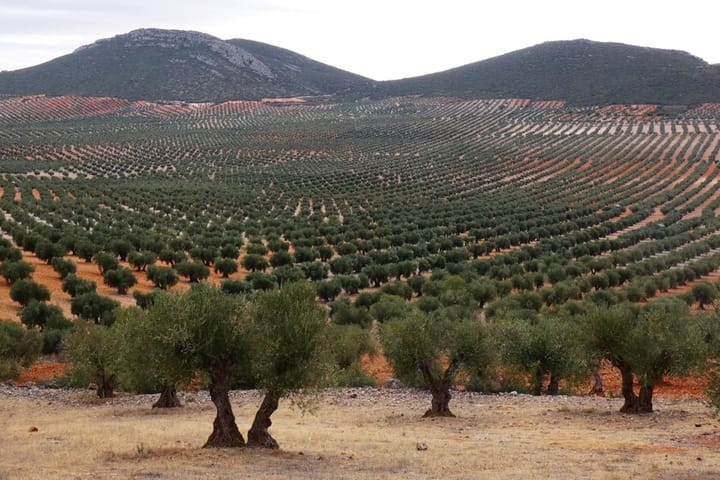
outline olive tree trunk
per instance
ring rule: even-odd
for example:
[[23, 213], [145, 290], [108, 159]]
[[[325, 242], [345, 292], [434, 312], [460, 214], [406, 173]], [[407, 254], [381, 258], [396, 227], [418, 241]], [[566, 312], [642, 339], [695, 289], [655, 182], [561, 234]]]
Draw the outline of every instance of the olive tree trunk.
[[225, 361], [219, 361], [209, 371], [211, 382], [209, 389], [210, 396], [216, 408], [216, 416], [213, 423], [213, 430], [206, 443], [202, 448], [232, 448], [245, 446], [245, 442], [236, 424], [229, 397], [230, 383], [230, 363]]
[[180, 401], [177, 395], [177, 391], [175, 387], [164, 386], [158, 399], [152, 406], [152, 408], [177, 408], [182, 406]]
[[114, 397], [114, 391], [117, 386], [117, 378], [115, 374], [107, 375], [104, 370], [100, 370], [97, 374], [96, 379], [96, 393], [99, 398], [110, 398]]
[[652, 396], [653, 398], [654, 383], [649, 385], [641, 386], [639, 393], [638, 406], [638, 413], [653, 413]]
[[551, 371], [547, 392], [548, 395], [558, 395], [559, 393], [559, 379], [558, 375], [554, 374]]
[[432, 397], [431, 402], [431, 408], [424, 413], [423, 417], [456, 417], [449, 409], [449, 403], [452, 397], [450, 390], [450, 384], [455, 367], [455, 362], [451, 362], [450, 366], [446, 369], [439, 381], [433, 378], [430, 368], [427, 364], [423, 363], [420, 367], [422, 374], [426, 384], [430, 389]]
[[257, 411], [251, 428], [248, 433], [248, 446], [275, 449], [279, 448], [277, 441], [269, 434], [268, 430], [272, 424], [271, 415], [278, 409], [279, 397], [275, 392], [269, 391], [265, 395], [260, 407]]
[[639, 399], [634, 390], [634, 380], [631, 366], [625, 362], [621, 361], [622, 362], [617, 362], [616, 366], [620, 369], [622, 381], [622, 393], [624, 400], [624, 404], [620, 410], [622, 413], [638, 413], [639, 405]]

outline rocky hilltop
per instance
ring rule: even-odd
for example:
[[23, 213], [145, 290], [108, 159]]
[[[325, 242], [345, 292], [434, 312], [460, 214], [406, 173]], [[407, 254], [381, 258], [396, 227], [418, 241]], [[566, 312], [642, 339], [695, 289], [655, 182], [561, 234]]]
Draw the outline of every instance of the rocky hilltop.
[[21, 95], [44, 94], [48, 95], [105, 96], [136, 100], [176, 100], [192, 102], [219, 102], [238, 99], [257, 100], [262, 98], [331, 95], [351, 96], [364, 94], [370, 90], [374, 82], [368, 79], [321, 63], [287, 50], [253, 41], [238, 39], [226, 41], [201, 32], [173, 30], [142, 29], [98, 41], [76, 49], [73, 53], [34, 67], [0, 74], [0, 94]]

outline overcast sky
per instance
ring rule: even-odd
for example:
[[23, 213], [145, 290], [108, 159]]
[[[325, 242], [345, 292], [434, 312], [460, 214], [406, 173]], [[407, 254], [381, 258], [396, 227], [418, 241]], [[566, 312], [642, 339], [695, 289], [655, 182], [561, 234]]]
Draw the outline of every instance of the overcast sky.
[[581, 38], [687, 51], [711, 63], [720, 63], [720, 43], [718, 39], [718, 17], [720, 6], [715, 0], [655, 1], [639, 0], [597, 0], [590, 2], [578, 0], [293, 0], [0, 0], [0, 70], [12, 70], [35, 65], [72, 52], [77, 47], [139, 28], [163, 28], [201, 31], [224, 39], [243, 38], [260, 41], [286, 48], [331, 65], [378, 80], [394, 79], [435, 72], [477, 61], [547, 41]]

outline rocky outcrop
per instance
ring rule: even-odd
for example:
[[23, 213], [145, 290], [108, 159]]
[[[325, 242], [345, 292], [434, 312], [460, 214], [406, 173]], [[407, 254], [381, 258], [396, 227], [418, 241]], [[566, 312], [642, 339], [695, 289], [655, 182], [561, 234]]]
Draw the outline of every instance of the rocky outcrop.
[[271, 79], [276, 77], [273, 71], [264, 63], [245, 49], [227, 42], [211, 35], [199, 32], [175, 30], [145, 29], [138, 29], [125, 34], [106, 39], [99, 40], [89, 45], [83, 46], [75, 50], [75, 53], [106, 45], [111, 42], [120, 43], [126, 48], [137, 48], [148, 47], [187, 50], [189, 57], [199, 61], [214, 70], [223, 69], [232, 72], [236, 72], [242, 69], [249, 69], [261, 76]]

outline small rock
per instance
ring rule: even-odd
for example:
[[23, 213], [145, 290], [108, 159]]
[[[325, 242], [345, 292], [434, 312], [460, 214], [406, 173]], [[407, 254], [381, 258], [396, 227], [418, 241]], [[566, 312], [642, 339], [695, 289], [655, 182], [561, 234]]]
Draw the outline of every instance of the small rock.
[[428, 445], [424, 442], [418, 442], [416, 445], [416, 450], [419, 451], [424, 451], [428, 450]]
[[392, 389], [398, 389], [403, 388], [403, 384], [399, 380], [394, 378], [391, 378], [387, 380], [383, 386], [383, 388]]
[[35, 426], [31, 426], [28, 430], [28, 432], [38, 432], [39, 429]]

